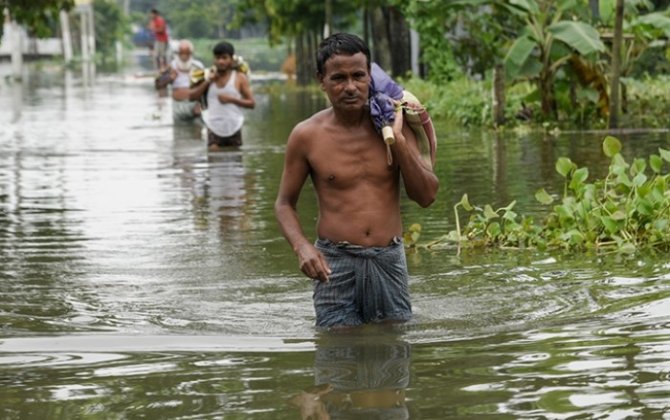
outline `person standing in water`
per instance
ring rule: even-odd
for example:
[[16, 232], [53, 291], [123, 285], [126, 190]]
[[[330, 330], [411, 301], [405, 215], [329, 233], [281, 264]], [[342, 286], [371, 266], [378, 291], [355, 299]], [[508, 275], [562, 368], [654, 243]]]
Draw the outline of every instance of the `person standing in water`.
[[149, 28], [152, 32], [154, 36], [154, 42], [152, 50], [156, 70], [160, 72], [164, 70], [167, 65], [167, 59], [168, 43], [169, 39], [166, 21], [164, 19], [156, 8], [150, 10], [150, 17]]
[[247, 75], [236, 69], [234, 57], [235, 51], [233, 45], [224, 41], [218, 43], [213, 49], [215, 68], [213, 74], [202, 83], [193, 89], [190, 96], [191, 100], [196, 100], [206, 94], [207, 109], [202, 118], [207, 128], [207, 143], [209, 151], [219, 151], [222, 147], [235, 146], [242, 146], [242, 127], [244, 123], [244, 116], [243, 109], [254, 109], [255, 101]]
[[191, 72], [195, 70], [204, 70], [204, 65], [199, 61], [193, 58], [193, 44], [187, 40], [179, 41], [178, 54], [172, 61], [170, 65], [170, 79], [172, 86], [172, 108], [173, 120], [176, 122], [188, 122], [200, 117], [202, 111], [200, 102], [190, 99], [191, 93]]
[[[393, 130], [396, 141], [390, 147], [393, 159], [388, 164], [386, 144], [373, 125], [368, 104], [371, 79], [370, 51], [363, 41], [355, 35], [339, 33], [322, 40], [317, 53], [317, 77], [321, 88], [328, 96], [331, 106], [295, 126], [287, 141], [283, 171], [275, 206], [275, 214], [282, 232], [297, 256], [301, 271], [313, 281], [313, 295], [317, 327], [323, 328], [355, 326], [366, 323], [389, 322], [403, 322], [411, 319], [411, 306], [408, 288], [408, 273], [403, 243], [400, 204], [401, 178], [408, 197], [423, 207], [430, 206], [435, 199], [439, 184], [431, 166], [422, 159], [416, 137], [403, 119], [402, 110], [396, 112]], [[308, 175], [316, 192], [319, 212], [316, 243], [312, 244], [305, 236], [298, 217], [297, 202]]]

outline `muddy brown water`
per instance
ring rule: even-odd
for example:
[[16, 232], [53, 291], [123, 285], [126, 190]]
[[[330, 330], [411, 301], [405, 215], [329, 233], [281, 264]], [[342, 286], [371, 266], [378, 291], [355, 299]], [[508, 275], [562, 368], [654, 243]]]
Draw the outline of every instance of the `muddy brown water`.
[[[272, 212], [286, 137], [294, 124], [326, 104], [320, 94], [277, 88], [265, 92], [256, 80], [258, 108], [247, 113], [242, 149], [208, 156], [195, 125], [172, 126], [169, 100], [157, 98], [149, 80], [128, 74], [96, 74], [93, 84], [76, 73], [41, 68], [21, 84], [2, 83], [0, 93], [0, 418], [243, 418], [276, 419], [328, 413], [333, 418], [670, 418], [670, 264], [665, 256], [630, 258], [508, 252], [458, 255], [450, 248], [408, 254], [415, 320], [395, 329], [371, 327], [345, 334], [319, 334], [314, 330], [310, 283], [300, 275], [295, 258], [278, 231]], [[438, 121], [438, 173], [442, 184], [437, 203], [427, 211], [407, 201], [403, 203], [405, 224], [422, 223], [424, 241], [453, 229], [452, 207], [466, 191], [474, 203], [504, 204], [516, 198], [520, 212], [541, 214], [532, 194], [540, 187], [557, 190], [561, 182], [553, 167], [558, 156], [567, 156], [599, 173], [607, 164], [600, 151], [602, 135], [583, 133], [549, 137], [538, 134], [493, 133], [449, 127]], [[668, 133], [637, 133], [622, 137], [626, 156], [644, 156], [658, 147], [670, 147]], [[299, 205], [308, 233], [313, 236], [314, 194], [306, 190]]]

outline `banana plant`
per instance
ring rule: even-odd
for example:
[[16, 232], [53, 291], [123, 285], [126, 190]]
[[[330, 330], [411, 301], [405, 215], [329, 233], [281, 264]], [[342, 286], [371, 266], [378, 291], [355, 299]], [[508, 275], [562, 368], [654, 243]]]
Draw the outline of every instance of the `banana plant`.
[[556, 115], [556, 106], [554, 84], [557, 72], [576, 54], [585, 57], [595, 57], [599, 52], [604, 52], [606, 48], [599, 35], [598, 30], [585, 21], [573, 20], [570, 15], [576, 14], [587, 6], [584, 2], [573, 0], [510, 0], [499, 3], [511, 12], [521, 17], [525, 22], [525, 26], [507, 52], [504, 61], [508, 78], [514, 80], [524, 79], [533, 81], [537, 86], [541, 102], [542, 111], [545, 116]]
[[[624, 31], [626, 35], [623, 40], [623, 51], [621, 59], [621, 72], [623, 77], [630, 76], [640, 56], [649, 48], [666, 48], [670, 45], [668, 41], [670, 37], [670, 11], [653, 11], [653, 5], [644, 0], [634, 0], [625, 2], [625, 10]], [[612, 0], [602, 0], [600, 9], [602, 13], [602, 20], [605, 25], [611, 26], [614, 13], [614, 4]]]

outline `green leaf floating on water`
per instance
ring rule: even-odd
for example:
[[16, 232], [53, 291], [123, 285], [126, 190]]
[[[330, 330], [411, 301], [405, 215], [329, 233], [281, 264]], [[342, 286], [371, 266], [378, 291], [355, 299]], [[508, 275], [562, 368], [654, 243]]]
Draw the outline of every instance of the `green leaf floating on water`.
[[570, 173], [575, 167], [576, 166], [569, 158], [565, 157], [561, 157], [557, 160], [556, 167], [556, 171], [564, 177], [567, 177]]
[[466, 195], [465, 193], [462, 197], [460, 202], [458, 203], [467, 211], [471, 211], [474, 209], [473, 208], [469, 202], [467, 193]]
[[660, 148], [659, 149], [659, 153], [660, 155], [665, 161], [670, 162], [670, 151]]
[[653, 154], [652, 154], [649, 159], [649, 164], [652, 169], [655, 173], [660, 173], [662, 169], [663, 164], [663, 160], [659, 155]]
[[553, 203], [554, 199], [551, 195], [548, 194], [544, 188], [542, 188], [536, 192], [535, 195], [536, 200], [542, 204], [547, 205]]
[[619, 153], [622, 147], [621, 142], [616, 138], [612, 136], [607, 136], [603, 141], [603, 150], [606, 156], [611, 158], [615, 155]]
[[487, 204], [484, 209], [484, 215], [488, 221], [489, 220], [499, 217], [498, 216], [498, 214], [493, 210], [491, 206]]

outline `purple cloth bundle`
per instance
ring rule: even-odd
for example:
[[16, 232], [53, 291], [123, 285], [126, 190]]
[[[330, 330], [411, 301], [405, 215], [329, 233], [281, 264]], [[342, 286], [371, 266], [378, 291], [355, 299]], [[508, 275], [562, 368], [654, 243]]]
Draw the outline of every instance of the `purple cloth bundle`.
[[369, 104], [371, 117], [376, 128], [380, 131], [383, 126], [392, 124], [395, 118], [396, 108], [394, 102], [402, 100], [403, 96], [403, 88], [392, 80], [390, 76], [379, 66], [375, 63], [371, 64], [371, 79]]

